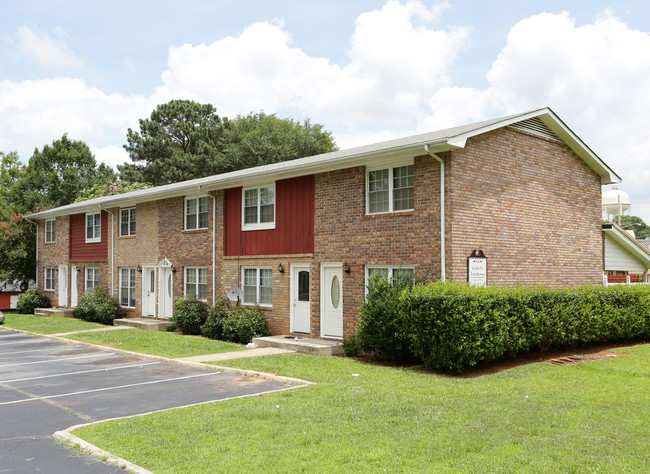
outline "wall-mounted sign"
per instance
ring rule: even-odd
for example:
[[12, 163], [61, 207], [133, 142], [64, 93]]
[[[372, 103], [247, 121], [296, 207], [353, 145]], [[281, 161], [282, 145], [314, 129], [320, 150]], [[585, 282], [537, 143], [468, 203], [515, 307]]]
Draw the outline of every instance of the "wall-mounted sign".
[[487, 259], [482, 250], [473, 250], [471, 255], [467, 259], [467, 280], [470, 285], [475, 286], [487, 286]]

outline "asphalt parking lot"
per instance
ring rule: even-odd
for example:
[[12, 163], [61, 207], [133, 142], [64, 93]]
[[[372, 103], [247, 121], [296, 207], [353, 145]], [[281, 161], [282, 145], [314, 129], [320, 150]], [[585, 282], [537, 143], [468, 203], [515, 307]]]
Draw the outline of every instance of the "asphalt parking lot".
[[200, 403], [285, 389], [290, 386], [279, 381], [223, 373], [112, 352], [7, 330], [0, 328], [0, 472], [85, 473], [103, 473], [124, 472], [123, 470], [88, 456], [78, 456], [75, 452], [57, 444], [51, 435], [56, 431], [84, 423], [134, 415]]

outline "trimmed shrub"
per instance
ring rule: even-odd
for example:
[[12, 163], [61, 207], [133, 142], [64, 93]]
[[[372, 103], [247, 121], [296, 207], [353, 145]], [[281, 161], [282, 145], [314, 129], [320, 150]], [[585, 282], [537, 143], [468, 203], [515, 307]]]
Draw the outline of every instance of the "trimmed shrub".
[[255, 337], [262, 337], [271, 335], [267, 320], [262, 310], [257, 306], [252, 307], [248, 306], [239, 306], [229, 315], [223, 320], [222, 331], [222, 340], [244, 344], [249, 343]]
[[208, 315], [208, 307], [206, 303], [198, 300], [195, 296], [187, 296], [178, 300], [174, 305], [174, 314], [171, 321], [176, 324], [178, 328], [183, 334], [190, 335], [201, 335], [201, 326], [206, 322]]
[[114, 319], [118, 319], [125, 316], [125, 312], [120, 306], [119, 301], [115, 298], [105, 289], [97, 286], [94, 290], [83, 295], [73, 313], [74, 317], [88, 321], [95, 322], [107, 325], [113, 325]]
[[405, 362], [414, 361], [414, 355], [410, 348], [411, 339], [405, 327], [403, 305], [400, 296], [404, 290], [410, 288], [413, 284], [412, 275], [396, 273], [392, 281], [381, 275], [375, 275], [369, 280], [367, 297], [360, 310], [360, 319], [357, 329], [360, 347], [364, 352], [373, 352], [383, 359], [392, 361]]
[[343, 349], [345, 356], [350, 357], [354, 357], [359, 355], [362, 350], [362, 346], [361, 341], [356, 333], [348, 337], [343, 339], [342, 344]]
[[33, 314], [36, 308], [51, 308], [51, 303], [49, 297], [39, 289], [35, 288], [32, 288], [18, 296], [17, 305], [17, 311], [22, 314]]
[[427, 285], [419, 285], [403, 291], [400, 297], [406, 333], [410, 336], [412, 350], [429, 368], [458, 373], [477, 364], [494, 360], [506, 354], [513, 355], [534, 349], [567, 348], [589, 343], [650, 338], [650, 286], [585, 287], [574, 289], [518, 288], [474, 288], [466, 284], [437, 282]]
[[213, 339], [221, 340], [223, 337], [223, 321], [231, 314], [230, 305], [230, 301], [224, 297], [217, 301], [210, 309], [206, 322], [201, 327], [201, 334], [206, 337]]

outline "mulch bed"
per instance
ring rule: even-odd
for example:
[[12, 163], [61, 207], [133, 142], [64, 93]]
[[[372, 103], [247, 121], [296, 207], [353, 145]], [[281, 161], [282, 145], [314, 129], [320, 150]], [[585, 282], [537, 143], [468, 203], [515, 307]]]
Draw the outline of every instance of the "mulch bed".
[[[597, 344], [566, 350], [551, 350], [521, 354], [516, 357], [505, 356], [492, 362], [475, 367], [459, 375], [450, 375], [445, 373], [429, 370], [421, 366], [405, 367], [420, 372], [455, 378], [470, 378], [493, 374], [501, 372], [532, 363], [546, 363], [554, 365], [569, 365], [619, 357], [629, 355], [616, 349], [623, 347], [629, 347], [644, 342], [629, 343], [631, 342], [621, 343]], [[380, 365], [402, 367], [404, 365], [393, 364], [378, 360], [371, 356], [360, 356], [354, 358], [362, 362]]]

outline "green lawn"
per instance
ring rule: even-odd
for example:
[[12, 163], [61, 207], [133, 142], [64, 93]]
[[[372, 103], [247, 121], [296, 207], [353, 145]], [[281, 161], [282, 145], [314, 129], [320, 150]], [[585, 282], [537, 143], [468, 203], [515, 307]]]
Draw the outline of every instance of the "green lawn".
[[400, 369], [365, 364], [351, 359], [294, 354], [234, 360], [220, 364], [311, 380], [318, 384], [279, 393], [209, 404], [105, 423], [74, 431], [77, 436], [156, 473], [261, 472], [551, 472], [649, 472], [648, 439], [650, 424], [650, 344], [616, 350], [631, 355], [567, 366], [536, 363], [497, 374], [467, 379], [438, 376]]
[[186, 336], [176, 333], [140, 330], [118, 330], [102, 332], [74, 334], [65, 337], [69, 339], [110, 346], [126, 350], [172, 358], [186, 357], [200, 355], [235, 351], [246, 350], [244, 345], [208, 339], [202, 337]]
[[10, 328], [22, 330], [39, 334], [50, 334], [99, 328], [105, 328], [105, 325], [85, 321], [73, 318], [59, 317], [46, 317], [36, 316], [29, 314], [10, 314], [5, 313], [6, 318], [3, 326]]

